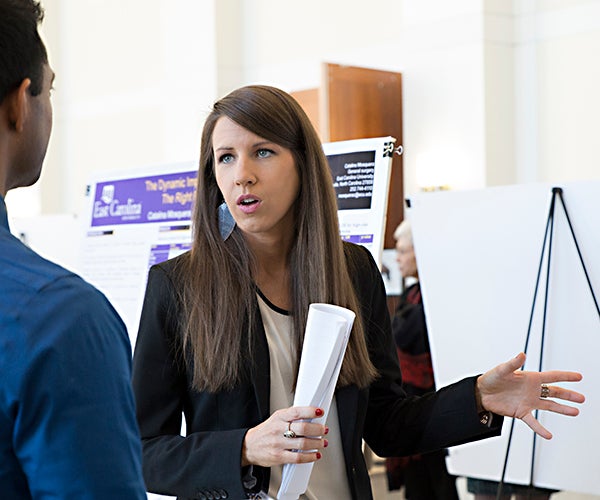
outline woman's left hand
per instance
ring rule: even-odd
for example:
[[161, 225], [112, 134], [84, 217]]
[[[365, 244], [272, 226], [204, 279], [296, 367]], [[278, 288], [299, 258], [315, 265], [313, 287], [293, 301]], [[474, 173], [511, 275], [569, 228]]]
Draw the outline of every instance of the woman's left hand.
[[476, 390], [477, 400], [483, 409], [498, 414], [523, 420], [532, 430], [545, 439], [551, 439], [552, 435], [533, 415], [534, 410], [544, 410], [575, 417], [579, 412], [578, 408], [553, 401], [557, 399], [578, 403], [582, 403], [586, 400], [583, 394], [554, 385], [547, 385], [556, 382], [576, 382], [582, 380], [582, 375], [576, 372], [555, 370], [542, 372], [523, 371], [519, 370], [525, 362], [526, 357], [523, 352], [514, 358], [491, 369], [477, 379]]

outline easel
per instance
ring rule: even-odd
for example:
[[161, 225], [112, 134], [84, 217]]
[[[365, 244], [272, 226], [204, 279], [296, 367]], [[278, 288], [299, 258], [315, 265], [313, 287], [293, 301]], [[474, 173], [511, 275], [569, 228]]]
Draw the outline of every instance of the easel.
[[[524, 350], [525, 354], [527, 354], [540, 280], [546, 248], [548, 252], [546, 268], [546, 275], [540, 349], [538, 371], [542, 370], [547, 309], [549, 289], [553, 234], [556, 199], [558, 198], [562, 206], [579, 259], [588, 284], [589, 289], [600, 319], [600, 309], [579, 246], [562, 194], [562, 189], [555, 186], [552, 190], [552, 197], [544, 237], [538, 270]], [[502, 496], [502, 491], [507, 467], [515, 420], [513, 419], [511, 424], [502, 473], [497, 492], [496, 499], [500, 500]], [[537, 434], [534, 433], [531, 460], [530, 476], [528, 497], [534, 492], [533, 477]], [[536, 420], [539, 412], [535, 411]]]

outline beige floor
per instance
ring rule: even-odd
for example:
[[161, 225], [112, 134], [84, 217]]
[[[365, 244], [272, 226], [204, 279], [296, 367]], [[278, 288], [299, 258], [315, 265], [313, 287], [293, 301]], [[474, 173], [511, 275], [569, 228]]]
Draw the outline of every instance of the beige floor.
[[387, 479], [385, 473], [385, 469], [381, 466], [375, 466], [371, 468], [371, 478], [374, 500], [404, 500], [405, 498], [402, 491], [389, 492], [387, 489]]

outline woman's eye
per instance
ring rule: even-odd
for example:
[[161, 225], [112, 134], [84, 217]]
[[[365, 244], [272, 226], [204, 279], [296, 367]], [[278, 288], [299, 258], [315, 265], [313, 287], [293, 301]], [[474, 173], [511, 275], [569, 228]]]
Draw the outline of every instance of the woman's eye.
[[233, 160], [233, 155], [229, 154], [225, 154], [219, 157], [219, 163], [223, 163], [227, 164], [232, 162]]
[[259, 149], [257, 152], [257, 156], [260, 158], [266, 158], [272, 155], [273, 153], [273, 151], [268, 149]]

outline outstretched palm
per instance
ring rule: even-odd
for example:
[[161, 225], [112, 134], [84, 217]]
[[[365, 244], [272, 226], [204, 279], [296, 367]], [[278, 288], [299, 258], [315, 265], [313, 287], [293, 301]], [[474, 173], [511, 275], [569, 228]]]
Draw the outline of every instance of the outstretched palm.
[[541, 397], [541, 384], [550, 384], [560, 382], [576, 382], [582, 380], [582, 374], [575, 372], [554, 370], [541, 372], [523, 371], [519, 370], [525, 362], [526, 356], [522, 352], [514, 358], [495, 367], [479, 377], [477, 381], [477, 391], [483, 408], [494, 413], [523, 420], [532, 430], [545, 439], [551, 439], [552, 435], [533, 415], [534, 410], [544, 410], [571, 416], [578, 416], [579, 410], [572, 406], [559, 403], [555, 399], [583, 404], [585, 398], [581, 393], [553, 385], [548, 385], [548, 398]]

